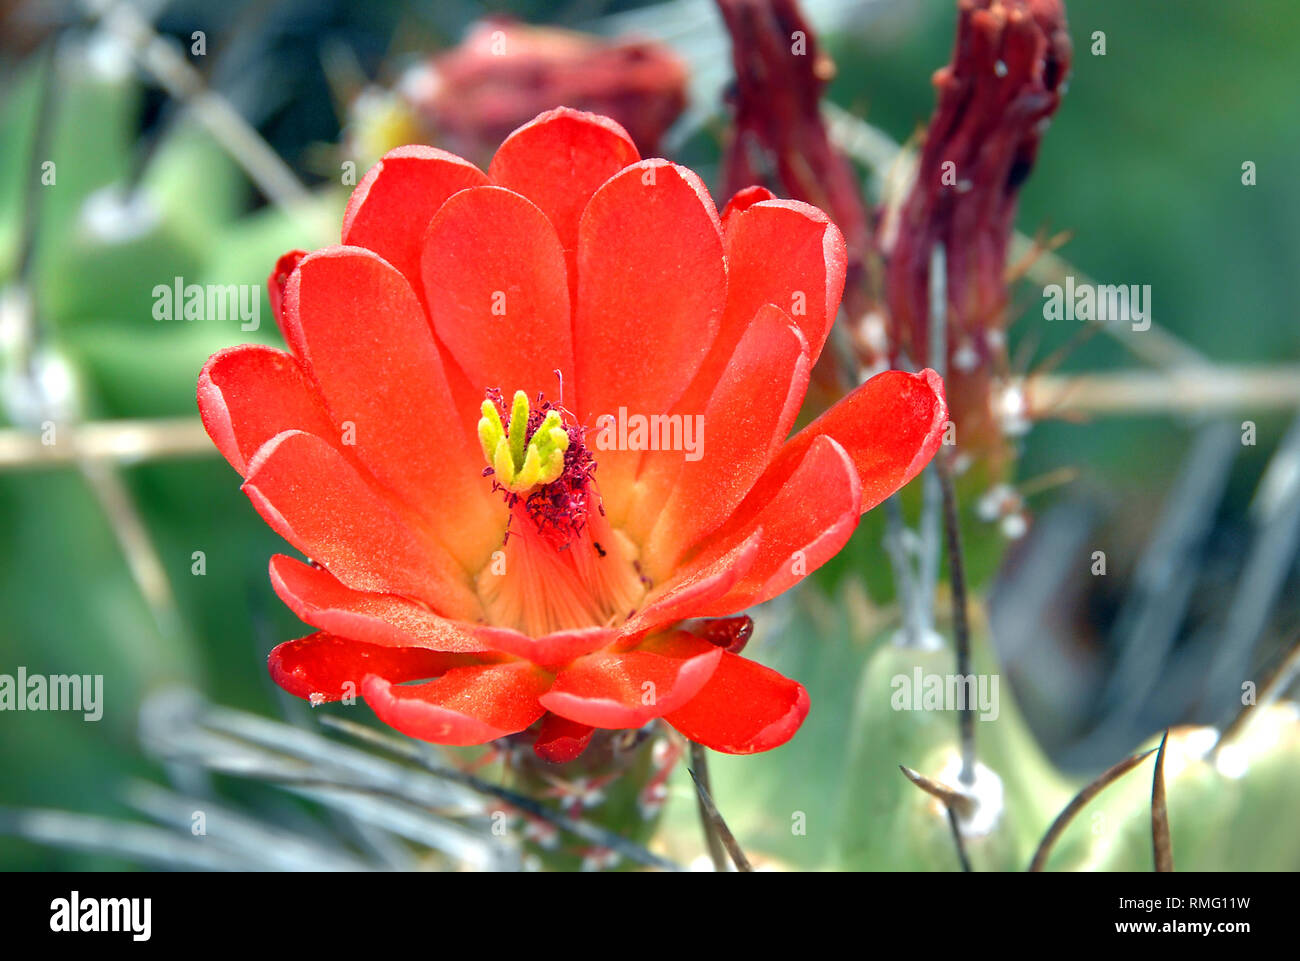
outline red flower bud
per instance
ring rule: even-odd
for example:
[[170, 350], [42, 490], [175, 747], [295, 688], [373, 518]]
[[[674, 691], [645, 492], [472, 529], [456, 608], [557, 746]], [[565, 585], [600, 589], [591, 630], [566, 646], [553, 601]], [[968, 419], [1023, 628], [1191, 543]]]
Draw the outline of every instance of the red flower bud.
[[892, 349], [920, 367], [930, 363], [929, 310], [931, 257], [937, 245], [943, 246], [946, 260], [948, 387], [962, 445], [1000, 444], [1001, 431], [990, 407], [990, 376], [1005, 368], [1006, 263], [1019, 189], [1031, 171], [1043, 131], [1059, 105], [1069, 71], [1071, 51], [1062, 0], [962, 0], [952, 62], [933, 75], [938, 101], [928, 129], [914, 184], [894, 223], [882, 224], [880, 243], [888, 258], [886, 285]]
[[[846, 158], [832, 145], [819, 109], [822, 92], [834, 75], [834, 63], [818, 47], [814, 33], [804, 19], [795, 0], [717, 0], [731, 38], [736, 79], [732, 100], [735, 112], [735, 130], [724, 157], [724, 188], [729, 195], [755, 184], [769, 185], [779, 194], [826, 209], [845, 236], [850, 266], [860, 265], [869, 243], [868, 219], [855, 175]], [[857, 288], [850, 277], [849, 290]]]

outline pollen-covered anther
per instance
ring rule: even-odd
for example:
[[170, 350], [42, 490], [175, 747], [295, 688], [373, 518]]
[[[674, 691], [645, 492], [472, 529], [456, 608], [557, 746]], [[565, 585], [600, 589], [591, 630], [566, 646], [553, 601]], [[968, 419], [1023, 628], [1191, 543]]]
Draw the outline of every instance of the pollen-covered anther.
[[508, 429], [504, 426], [496, 403], [491, 399], [484, 400], [481, 407], [482, 416], [478, 423], [478, 434], [484, 456], [498, 483], [510, 493], [523, 494], [538, 486], [552, 483], [560, 477], [565, 468], [565, 453], [569, 447], [570, 437], [557, 410], [548, 410], [541, 423], [529, 435], [530, 403], [524, 391], [516, 391], [513, 398]]

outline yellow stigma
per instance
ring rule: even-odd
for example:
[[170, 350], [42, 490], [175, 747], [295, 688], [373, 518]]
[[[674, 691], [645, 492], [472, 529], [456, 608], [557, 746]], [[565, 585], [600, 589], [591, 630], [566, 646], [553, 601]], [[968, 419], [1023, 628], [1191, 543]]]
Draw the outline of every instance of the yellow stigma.
[[569, 435], [562, 425], [560, 414], [553, 409], [547, 412], [542, 422], [529, 438], [527, 434], [530, 411], [529, 400], [523, 391], [516, 391], [513, 398], [508, 431], [504, 428], [496, 403], [485, 399], [481, 407], [482, 416], [478, 424], [478, 434], [485, 459], [493, 469], [496, 481], [512, 493], [523, 494], [537, 486], [551, 483], [559, 478], [564, 468], [564, 455], [569, 445]]

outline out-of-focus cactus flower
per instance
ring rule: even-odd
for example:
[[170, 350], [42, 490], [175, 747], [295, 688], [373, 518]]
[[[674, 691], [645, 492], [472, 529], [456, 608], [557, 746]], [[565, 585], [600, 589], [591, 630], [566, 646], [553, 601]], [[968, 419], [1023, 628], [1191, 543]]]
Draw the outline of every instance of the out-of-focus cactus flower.
[[[368, 125], [354, 108], [355, 123], [375, 134], [406, 130], [412, 123], [422, 139], [485, 166], [496, 148], [510, 132], [543, 111], [561, 105], [605, 115], [620, 123], [643, 153], [657, 153], [662, 136], [685, 108], [687, 75], [685, 65], [664, 45], [651, 41], [610, 40], [568, 30], [522, 24], [507, 18], [489, 18], [472, 26], [460, 44], [410, 71], [395, 93], [404, 109], [395, 109], [394, 102], [370, 95], [369, 108], [375, 122]], [[373, 157], [410, 140], [386, 141]]]
[[946, 261], [948, 391], [961, 448], [975, 454], [1003, 450], [1005, 427], [1021, 413], [1007, 410], [995, 383], [1007, 368], [1004, 332], [1007, 301], [1007, 250], [1013, 229], [1019, 189], [1031, 171], [1044, 129], [1059, 105], [1068, 75], [1072, 54], [1062, 0], [960, 0], [957, 36], [951, 63], [936, 72], [937, 107], [929, 125], [913, 186], [895, 217], [881, 222], [880, 246], [888, 258], [886, 280], [892, 350], [920, 367], [930, 362], [929, 331], [930, 266], [936, 245], [942, 245]]
[[214, 355], [199, 378], [199, 404], [205, 425], [264, 519], [314, 563], [278, 556], [271, 563], [273, 586], [295, 613], [322, 631], [274, 649], [271, 674], [289, 692], [318, 702], [361, 694], [384, 722], [412, 736], [446, 744], [479, 744], [537, 726], [534, 748], [546, 760], [572, 760], [599, 729], [635, 729], [660, 716], [691, 740], [731, 754], [767, 750], [791, 738], [809, 707], [803, 687], [738, 653], [749, 634], [744, 619], [721, 622], [792, 587], [842, 548], [862, 514], [922, 470], [940, 443], [947, 412], [938, 376], [890, 371], [872, 379], [802, 431], [787, 437], [837, 310], [844, 277], [844, 239], [821, 211], [800, 202], [744, 198], [719, 214], [696, 174], [662, 160], [642, 160], [626, 131], [607, 118], [560, 108], [512, 133], [486, 172], [434, 147], [404, 147], [390, 153], [357, 186], [345, 214], [342, 245], [282, 258], [271, 278], [289, 352], [249, 344]]
[[21, 57], [29, 54], [61, 27], [58, 8], [43, 7], [18, 0], [0, 0], [0, 52], [7, 56]]
[[[348, 103], [347, 118], [343, 135], [343, 147], [347, 157], [359, 166], [368, 168], [381, 156], [397, 146], [414, 142], [432, 142], [433, 132], [427, 129], [403, 86], [391, 89], [371, 84], [357, 92]], [[424, 75], [421, 68], [407, 76], [415, 77]]]
[[852, 275], [862, 264], [870, 238], [868, 217], [855, 174], [846, 158], [833, 146], [820, 112], [820, 98], [834, 74], [834, 64], [820, 49], [795, 0], [717, 0], [731, 38], [736, 79], [732, 97], [736, 124], [724, 158], [724, 188], [729, 195], [755, 184], [770, 187], [779, 194], [810, 203], [828, 211], [846, 237], [850, 272], [846, 293], [851, 310], [859, 285]]

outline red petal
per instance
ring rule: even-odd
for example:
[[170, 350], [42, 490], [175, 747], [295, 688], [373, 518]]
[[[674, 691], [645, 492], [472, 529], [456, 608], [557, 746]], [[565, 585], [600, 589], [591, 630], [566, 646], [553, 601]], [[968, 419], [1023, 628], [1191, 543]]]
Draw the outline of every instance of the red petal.
[[580, 219], [591, 197], [602, 184], [620, 170], [640, 159], [636, 146], [623, 128], [607, 117], [561, 107], [542, 114], [510, 135], [499, 148], [489, 167], [492, 180], [528, 198], [542, 210], [554, 225], [563, 246], [568, 250], [576, 249]]
[[528, 660], [543, 667], [561, 665], [606, 646], [616, 640], [617, 632], [608, 628], [592, 627], [558, 631], [537, 638], [512, 629], [477, 625], [474, 629], [474, 638], [486, 648]]
[[448, 652], [482, 652], [485, 646], [475, 640], [465, 626], [434, 614], [417, 603], [395, 595], [353, 591], [325, 570], [308, 565], [284, 555], [274, 555], [270, 563], [270, 578], [276, 593], [295, 614], [305, 622], [327, 631], [368, 643], [393, 647], [419, 647]]
[[809, 700], [806, 690], [799, 684], [762, 665], [734, 654], [723, 652], [722, 659], [706, 686], [684, 707], [665, 715], [665, 719], [690, 740], [720, 752], [731, 754], [751, 754], [778, 747], [792, 737], [808, 714]]
[[291, 694], [315, 702], [336, 701], [347, 695], [360, 695], [363, 680], [369, 675], [380, 675], [396, 682], [440, 676], [450, 669], [475, 663], [475, 659], [467, 655], [445, 653], [416, 648], [395, 648], [367, 644], [322, 632], [278, 645], [269, 655], [268, 667], [274, 682]]
[[691, 460], [681, 453], [674, 454], [681, 464], [676, 479], [643, 551], [651, 578], [658, 578], [673, 568], [689, 547], [721, 525], [744, 499], [792, 428], [807, 388], [811, 366], [807, 342], [783, 311], [771, 305], [761, 308], [737, 348], [702, 415], [704, 430], [698, 459]]
[[559, 673], [549, 691], [539, 699], [547, 709], [577, 722], [605, 729], [638, 728], [652, 719], [682, 707], [704, 687], [724, 653], [722, 649], [684, 632], [656, 638], [639, 649], [625, 653], [600, 652], [580, 658]]
[[549, 713], [543, 719], [533, 747], [535, 753], [542, 759], [552, 763], [565, 763], [573, 760], [580, 756], [589, 744], [594, 732], [594, 728], [570, 720], [555, 714]]
[[393, 149], [370, 169], [352, 193], [343, 219], [342, 242], [374, 251], [404, 275], [418, 292], [420, 283], [419, 266], [424, 234], [435, 213], [450, 196], [463, 189], [488, 183], [488, 177], [467, 161], [448, 152], [427, 146], [411, 145]]
[[[768, 304], [784, 309], [807, 340], [810, 362], [816, 362], [834, 319], [844, 282], [846, 257], [843, 236], [819, 209], [798, 202], [757, 199], [768, 193], [762, 188], [749, 188], [732, 199], [724, 228], [728, 267], [728, 300], [717, 335], [696, 377], [680, 400], [674, 413], [699, 414], [712, 398], [756, 316]], [[681, 459], [651, 452], [643, 457], [638, 478], [637, 499], [627, 525], [634, 533], [646, 539], [675, 477]]]
[[421, 266], [426, 299], [436, 332], [480, 395], [485, 387], [500, 387], [508, 398], [518, 388], [534, 399], [540, 390], [555, 399], [559, 386], [554, 371], [561, 370], [565, 384], [573, 383], [573, 369], [569, 290], [563, 249], [549, 220], [532, 202], [502, 187], [484, 187], [465, 190], [448, 200], [436, 215], [426, 234]]
[[358, 248], [333, 247], [317, 251], [306, 258], [290, 280], [286, 295], [288, 325], [298, 340], [336, 424], [353, 426], [356, 454], [379, 481], [413, 507], [466, 568], [477, 570], [500, 544], [506, 513], [481, 474], [484, 465], [476, 432], [476, 417], [470, 421], [457, 410], [426, 315], [404, 278], [374, 254]]
[[767, 188], [760, 185], [752, 185], [735, 192], [724, 208], [720, 217], [724, 238], [728, 236], [737, 215], [743, 212], [756, 204], [764, 201], [776, 199], [775, 195]]
[[537, 699], [551, 684], [551, 676], [524, 661], [505, 664], [457, 668], [426, 684], [403, 686], [395, 685], [380, 676], [372, 675], [363, 680], [362, 693], [381, 721], [410, 736], [446, 745], [467, 745], [480, 744], [526, 729], [545, 713]]
[[815, 441], [800, 465], [775, 495], [753, 504], [748, 500], [718, 534], [714, 543], [704, 548], [704, 557], [713, 556], [725, 545], [761, 529], [762, 539], [758, 555], [741, 581], [724, 597], [696, 614], [722, 616], [755, 605], [783, 592], [825, 563], [843, 547], [859, 520], [860, 487], [854, 466], [844, 449], [830, 437], [822, 437]]
[[646, 604], [620, 627], [620, 634], [625, 637], [633, 637], [685, 618], [707, 609], [724, 596], [743, 578], [759, 555], [762, 532], [754, 531], [743, 541], [729, 550], [680, 569], [674, 578], [650, 594]]
[[[726, 296], [727, 280], [717, 217], [706, 189], [695, 173], [663, 161], [645, 161], [624, 169], [596, 192], [581, 220], [578, 253], [578, 293], [574, 321], [577, 409], [580, 422], [598, 426], [599, 415], [617, 415], [621, 406], [633, 415], [650, 416], [669, 412], [701, 365], [715, 335]], [[639, 460], [639, 452], [599, 450], [600, 487], [616, 524]]]
[[281, 256], [277, 261], [267, 281], [267, 291], [273, 317], [283, 336], [288, 340], [283, 317], [283, 303], [285, 287], [292, 272], [307, 254], [304, 250], [294, 249]]
[[241, 345], [220, 351], [211, 357], [200, 374], [197, 391], [198, 406], [206, 430], [222, 454], [241, 475], [246, 475], [248, 461], [266, 441], [282, 431], [292, 429], [325, 436], [334, 436], [334, 429], [313, 385], [291, 354], [261, 345]]
[[[835, 317], [844, 282], [846, 263], [845, 243], [839, 231], [818, 208], [793, 201], [763, 200], [739, 212], [733, 210], [726, 224], [726, 252], [728, 263], [728, 300], [717, 335], [707, 357], [679, 405], [683, 410], [697, 410], [711, 397], [739, 345], [759, 311], [768, 303], [784, 309], [807, 340], [809, 357], [815, 364]], [[637, 511], [655, 507], [654, 470], [663, 470], [648, 460], [641, 471], [652, 471]]]
[[460, 569], [436, 543], [421, 533], [365, 481], [338, 451], [317, 436], [288, 430], [269, 441], [252, 460], [243, 489], [268, 524], [293, 545], [328, 568], [333, 575], [355, 590], [402, 594], [420, 598], [445, 615], [474, 618], [479, 612], [477, 600]]
[[757, 203], [729, 220], [727, 226], [728, 302], [715, 345], [702, 375], [707, 377], [725, 359], [742, 337], [752, 318], [764, 304], [781, 307], [802, 330], [814, 362], [819, 356], [836, 315], [845, 280], [846, 250], [842, 233], [820, 209], [796, 201], [770, 200]]
[[792, 473], [818, 436], [831, 436], [843, 446], [855, 464], [861, 481], [862, 511], [869, 510], [904, 486], [927, 465], [941, 444], [948, 416], [942, 381], [934, 371], [927, 369], [918, 374], [889, 370], [871, 378], [794, 437], [783, 447], [755, 489], [755, 496], [770, 493]]

